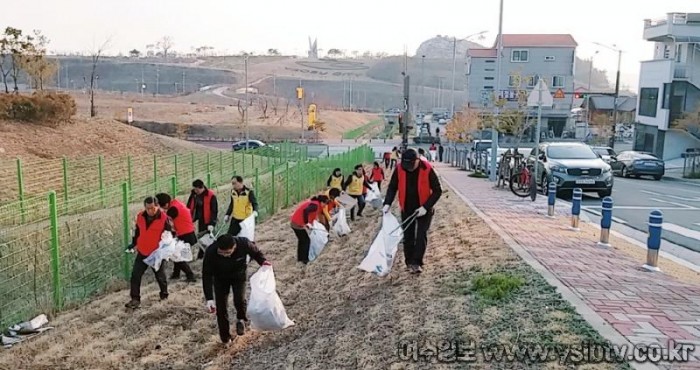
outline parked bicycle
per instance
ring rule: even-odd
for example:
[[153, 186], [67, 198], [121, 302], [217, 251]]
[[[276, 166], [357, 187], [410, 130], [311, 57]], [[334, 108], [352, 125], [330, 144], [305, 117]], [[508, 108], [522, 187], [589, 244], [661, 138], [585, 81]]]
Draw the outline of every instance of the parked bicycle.
[[510, 154], [511, 158], [507, 163], [511, 165], [504, 165], [505, 156], [502, 160], [502, 166], [511, 168], [509, 180], [509, 185], [511, 192], [517, 196], [524, 198], [530, 196], [534, 199], [536, 196], [536, 183], [533, 175], [532, 174], [533, 166], [527, 164], [524, 155], [520, 154], [516, 148], [512, 154]]

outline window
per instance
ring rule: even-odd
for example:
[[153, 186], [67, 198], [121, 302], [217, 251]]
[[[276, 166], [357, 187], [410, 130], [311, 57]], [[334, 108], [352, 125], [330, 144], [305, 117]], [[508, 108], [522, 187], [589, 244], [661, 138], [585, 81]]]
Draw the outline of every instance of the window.
[[670, 83], [665, 83], [663, 87], [663, 92], [662, 109], [670, 109], [670, 105], [672, 89], [672, 84]]
[[641, 88], [640, 91], [639, 104], [639, 108], [638, 113], [642, 116], [652, 117], [656, 117], [657, 111], [658, 96], [659, 90], [658, 88]]
[[484, 89], [487, 90], [492, 90], [495, 88], [492, 86], [484, 86]]
[[552, 81], [552, 87], [556, 87], [559, 88], [564, 87], [565, 81], [564, 77], [562, 76], [553, 76]]
[[492, 72], [496, 70], [493, 68], [485, 68], [485, 71]]
[[545, 61], [555, 61], [555, 57], [553, 56], [545, 56]]
[[489, 59], [484, 62], [486, 63], [495, 63], [495, 60], [491, 59]]
[[509, 78], [509, 86], [511, 87], [515, 87], [520, 86], [520, 81], [521, 77], [517, 75], [510, 75]]
[[484, 77], [484, 80], [488, 80], [490, 81], [494, 80], [494, 77]]
[[511, 53], [511, 62], [528, 62], [529, 57], [529, 53], [528, 50], [513, 50]]
[[595, 159], [599, 157], [596, 154], [589, 146], [585, 145], [564, 145], [560, 146], [559, 145], [555, 146], [549, 146], [547, 149], [547, 157], [554, 159]]
[[527, 77], [527, 85], [528, 87], [532, 87], [536, 86], [539, 76], [535, 75], [536, 76], [531, 76]]

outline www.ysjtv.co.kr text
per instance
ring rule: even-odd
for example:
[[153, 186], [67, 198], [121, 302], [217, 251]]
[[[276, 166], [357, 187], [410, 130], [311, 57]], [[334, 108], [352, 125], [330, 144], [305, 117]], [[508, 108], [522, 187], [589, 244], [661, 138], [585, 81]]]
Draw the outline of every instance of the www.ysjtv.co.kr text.
[[473, 341], [459, 341], [451, 340], [429, 341], [405, 340], [398, 343], [398, 356], [401, 361], [450, 363], [459, 362], [471, 363], [482, 362], [502, 362], [535, 363], [557, 362], [564, 365], [573, 364], [636, 362], [640, 363], [647, 362], [655, 363], [662, 362], [687, 362], [696, 348], [693, 344], [681, 343], [671, 340], [664, 346], [656, 344], [644, 345], [620, 345], [583, 342], [575, 345], [558, 345], [522, 344], [509, 345], [499, 344], [477, 344]]

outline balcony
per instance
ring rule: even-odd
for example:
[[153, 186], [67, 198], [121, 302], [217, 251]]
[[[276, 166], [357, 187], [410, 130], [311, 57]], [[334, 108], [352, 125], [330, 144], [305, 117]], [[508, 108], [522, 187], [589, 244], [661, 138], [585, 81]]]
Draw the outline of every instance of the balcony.
[[648, 19], [644, 20], [644, 25], [643, 38], [649, 41], [662, 42], [666, 41], [681, 42], [700, 42], [700, 13], [668, 13], [665, 19], [654, 20]]
[[700, 88], [700, 65], [691, 64], [683, 63], [675, 63], [674, 68], [674, 72], [673, 76], [674, 80], [679, 80], [686, 81]]

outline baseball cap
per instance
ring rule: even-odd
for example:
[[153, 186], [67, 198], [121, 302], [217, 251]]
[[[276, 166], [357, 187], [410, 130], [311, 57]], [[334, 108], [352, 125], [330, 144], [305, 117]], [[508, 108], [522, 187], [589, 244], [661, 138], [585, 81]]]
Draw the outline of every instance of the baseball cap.
[[407, 170], [412, 170], [416, 159], [418, 158], [417, 151], [416, 153], [415, 149], [410, 148], [412, 149], [408, 149], [402, 153], [401, 158], [401, 164], [403, 169], [409, 171]]

